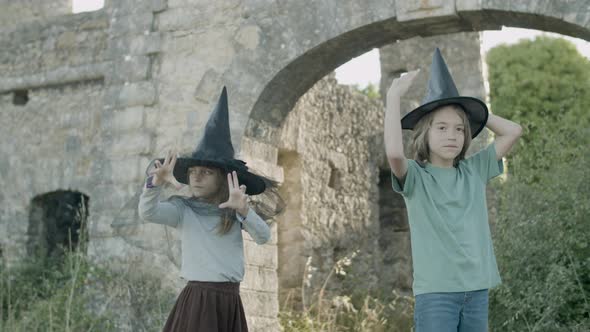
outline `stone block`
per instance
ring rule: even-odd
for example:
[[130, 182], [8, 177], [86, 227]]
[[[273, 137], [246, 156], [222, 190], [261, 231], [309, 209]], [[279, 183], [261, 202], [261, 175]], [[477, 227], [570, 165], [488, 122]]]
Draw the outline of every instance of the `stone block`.
[[262, 317], [271, 318], [278, 313], [279, 308], [278, 304], [277, 293], [273, 292], [263, 291], [253, 291], [242, 288], [240, 294], [242, 298], [244, 305], [246, 316]]
[[138, 157], [134, 156], [127, 156], [129, 157], [114, 159], [110, 160], [111, 178], [114, 183], [130, 182], [135, 182], [140, 183], [144, 177], [142, 173], [139, 170], [138, 164], [139, 162]]
[[131, 133], [123, 133], [114, 135], [112, 144], [109, 151], [107, 153], [112, 156], [130, 156], [144, 154], [148, 154], [152, 151], [153, 139], [152, 135], [150, 133], [140, 132], [133, 132]]
[[274, 245], [259, 245], [252, 241], [244, 241], [244, 248], [245, 258], [248, 264], [260, 266], [273, 269], [276, 269], [277, 265], [277, 247]]
[[167, 5], [166, 0], [149, 0], [145, 1], [113, 1], [113, 11], [114, 15], [131, 15], [145, 13], [159, 12], [166, 9]]
[[160, 52], [162, 44], [161, 36], [159, 32], [153, 32], [148, 34], [144, 34], [133, 38], [130, 43], [130, 50], [131, 54], [150, 54]]
[[156, 97], [156, 90], [152, 82], [142, 81], [144, 82], [136, 82], [119, 86], [112, 86], [109, 90], [108, 94], [114, 98], [114, 108], [122, 108], [141, 105], [151, 105], [155, 103]]
[[90, 216], [88, 223], [88, 235], [90, 238], [111, 237], [113, 236], [113, 229], [111, 226], [112, 221], [112, 217], [103, 215], [98, 216]]
[[165, 11], [159, 14], [159, 31], [169, 31], [188, 30], [196, 26], [199, 21], [199, 18], [202, 14], [203, 9], [196, 7], [191, 7], [190, 10], [186, 8], [172, 8]]
[[194, 98], [202, 102], [207, 103], [219, 93], [221, 82], [221, 74], [216, 71], [212, 69], [208, 69], [205, 73], [198, 84], [194, 94]]
[[159, 126], [159, 121], [160, 113], [158, 108], [148, 107], [144, 107], [145, 120], [144, 124], [144, 128], [153, 129]]
[[167, 9], [167, 0], [151, 0], [150, 8], [152, 12], [159, 12], [163, 11]]
[[331, 150], [327, 152], [327, 158], [332, 164], [335, 168], [343, 171], [344, 172], [349, 172], [348, 157], [343, 153], [338, 152]]
[[[273, 317], [249, 316], [247, 314], [247, 319], [249, 328], [254, 331], [261, 332], [272, 332], [281, 331], [278, 319], [276, 317], [277, 312]], [[268, 314], [270, 313], [265, 313]]]
[[282, 167], [272, 163], [267, 162], [263, 160], [251, 157], [247, 155], [242, 155], [241, 158], [246, 162], [248, 167], [256, 172], [256, 173], [261, 174], [271, 179], [280, 183], [284, 182], [284, 176]]
[[397, 17], [398, 22], [403, 22], [429, 18], [452, 16], [456, 16], [455, 6], [454, 1], [442, 0], [406, 0], [395, 2]]
[[513, 3], [512, 1], [492, 0], [478, 0], [482, 2], [482, 5], [483, 9], [503, 10], [508, 11], [509, 11]]
[[161, 52], [161, 34], [158, 32], [150, 32], [148, 33], [142, 32], [138, 34], [131, 34], [119, 37], [111, 41], [109, 49], [109, 54], [113, 57], [128, 55], [143, 55]]
[[136, 130], [142, 127], [144, 123], [144, 119], [146, 112], [144, 106], [134, 106], [136, 107], [131, 107], [120, 110], [114, 110], [112, 113], [112, 120], [110, 124], [109, 128], [115, 131], [123, 132]]
[[465, 11], [472, 11], [481, 10], [482, 8], [483, 3], [481, 2], [484, 0], [455, 0], [455, 7], [458, 12]]
[[276, 146], [272, 145], [246, 137], [242, 137], [241, 153], [247, 155], [266, 161], [266, 162], [276, 164], [278, 160], [278, 149]]
[[254, 50], [259, 45], [260, 41], [260, 28], [255, 25], [243, 26], [240, 30], [239, 30], [234, 38], [237, 43], [246, 49], [250, 50]]
[[75, 154], [80, 153], [81, 145], [81, 137], [78, 135], [70, 135], [65, 139], [64, 146], [64, 151], [69, 154]]
[[109, 32], [111, 38], [129, 34], [134, 35], [140, 34], [151, 31], [154, 19], [154, 15], [150, 12], [145, 12], [131, 15], [113, 16], [111, 20], [111, 26]]
[[139, 82], [147, 80], [150, 74], [150, 68], [151, 61], [149, 56], [145, 55], [126, 55], [118, 61], [114, 61], [112, 67], [106, 76], [108, 84], [122, 84], [135, 82]]
[[278, 282], [276, 270], [248, 264], [246, 264], [245, 269], [245, 277], [241, 288], [254, 291], [277, 292], [278, 288]]

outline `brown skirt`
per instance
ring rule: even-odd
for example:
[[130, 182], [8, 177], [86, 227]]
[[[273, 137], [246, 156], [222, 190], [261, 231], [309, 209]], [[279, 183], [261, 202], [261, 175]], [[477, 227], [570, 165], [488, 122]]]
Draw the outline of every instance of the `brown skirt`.
[[248, 328], [242, 303], [239, 293], [239, 283], [223, 282], [209, 282], [189, 281], [187, 285], [180, 294], [168, 318], [163, 330], [165, 332], [247, 332]]

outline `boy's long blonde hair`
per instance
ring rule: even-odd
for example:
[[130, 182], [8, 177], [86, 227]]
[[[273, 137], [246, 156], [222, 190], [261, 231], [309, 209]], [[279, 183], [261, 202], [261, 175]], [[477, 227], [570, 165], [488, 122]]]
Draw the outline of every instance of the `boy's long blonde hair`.
[[453, 108], [461, 118], [464, 126], [464, 142], [462, 150], [454, 160], [453, 164], [456, 168], [460, 161], [464, 159], [467, 151], [471, 143], [471, 130], [469, 120], [466, 113], [461, 106], [454, 104], [442, 106], [430, 112], [422, 117], [415, 126], [413, 132], [412, 149], [414, 152], [414, 158], [419, 164], [424, 165], [425, 163], [430, 162], [430, 151], [428, 139], [428, 133], [431, 127], [435, 113], [442, 107], [448, 106], [452, 106]]

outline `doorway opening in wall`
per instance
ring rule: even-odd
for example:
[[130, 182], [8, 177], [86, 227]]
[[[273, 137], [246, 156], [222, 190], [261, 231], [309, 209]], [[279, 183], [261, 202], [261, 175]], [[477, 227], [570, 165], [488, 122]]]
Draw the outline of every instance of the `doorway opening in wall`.
[[28, 248], [29, 255], [41, 258], [62, 258], [66, 252], [73, 251], [86, 251], [87, 235], [88, 203], [88, 196], [74, 191], [59, 190], [34, 197], [32, 201], [29, 220], [28, 233]]
[[85, 12], [96, 11], [102, 9], [104, 6], [104, 0], [72, 0], [72, 13], [77, 14], [75, 13]]

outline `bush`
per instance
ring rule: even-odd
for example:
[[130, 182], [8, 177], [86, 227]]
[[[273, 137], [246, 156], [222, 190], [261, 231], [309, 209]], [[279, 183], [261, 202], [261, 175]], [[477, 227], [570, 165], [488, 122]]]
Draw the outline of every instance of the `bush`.
[[107, 266], [103, 266], [90, 262], [83, 253], [78, 251], [67, 252], [63, 258], [31, 258], [15, 266], [8, 268], [0, 266], [0, 331], [119, 331], [123, 330], [146, 331], [160, 331], [164, 323], [175, 296], [171, 291], [162, 289], [160, 280], [147, 274], [125, 271], [115, 271]]
[[501, 186], [499, 201], [498, 219], [494, 234], [497, 260], [504, 283], [490, 294], [490, 322], [494, 331], [587, 331], [590, 327], [590, 248], [587, 243], [590, 238], [590, 175], [588, 159], [589, 155], [587, 148], [585, 154], [579, 155], [575, 163], [555, 163], [551, 171], [537, 173], [537, 182], [529, 183], [514, 177]]
[[[332, 276], [337, 275], [341, 280], [346, 279], [353, 282], [362, 277], [351, 272], [358, 251], [354, 251], [351, 255], [342, 258], [336, 262], [325, 279], [321, 288], [312, 294], [310, 299], [303, 298], [303, 310], [295, 310], [293, 303], [284, 303], [279, 314], [280, 323], [283, 332], [307, 332], [318, 331], [341, 332], [383, 332], [410, 331], [413, 325], [413, 314], [414, 300], [412, 296], [399, 294], [396, 290], [389, 294], [377, 291], [355, 289], [353, 286], [337, 289], [338, 294], [330, 293], [327, 289]], [[308, 260], [302, 287], [306, 287], [306, 279], [311, 277], [310, 260]]]

